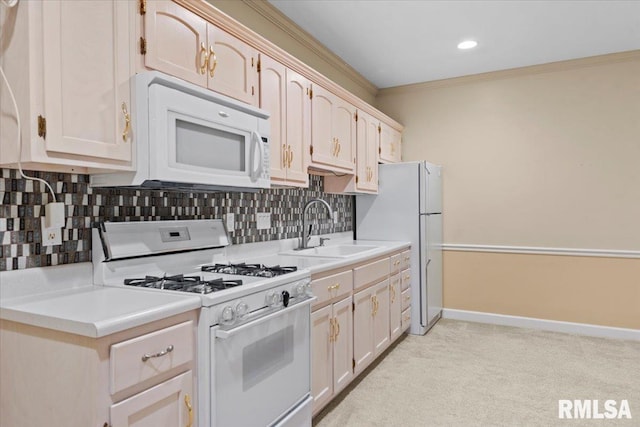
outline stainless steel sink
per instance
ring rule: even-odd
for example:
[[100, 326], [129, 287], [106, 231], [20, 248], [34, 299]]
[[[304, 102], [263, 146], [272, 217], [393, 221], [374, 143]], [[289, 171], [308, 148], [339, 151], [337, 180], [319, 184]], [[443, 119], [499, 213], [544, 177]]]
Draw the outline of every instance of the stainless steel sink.
[[321, 246], [305, 249], [290, 251], [282, 253], [291, 256], [311, 256], [335, 258], [344, 258], [365, 252], [374, 250], [379, 248], [378, 246], [356, 245], [334, 245], [330, 246]]

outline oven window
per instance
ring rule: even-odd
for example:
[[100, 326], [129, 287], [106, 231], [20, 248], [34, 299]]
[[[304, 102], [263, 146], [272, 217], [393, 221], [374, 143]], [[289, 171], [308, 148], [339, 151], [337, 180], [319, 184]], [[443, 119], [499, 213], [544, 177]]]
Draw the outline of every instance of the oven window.
[[259, 340], [256, 342], [245, 347], [242, 356], [243, 361], [242, 365], [243, 377], [243, 391], [247, 391], [254, 386], [293, 362], [294, 352], [293, 338], [294, 336], [294, 326], [292, 325]]
[[206, 168], [242, 172], [246, 171], [245, 158], [245, 147], [246, 143], [244, 135], [229, 132], [177, 119], [176, 124], [176, 162], [181, 164]]

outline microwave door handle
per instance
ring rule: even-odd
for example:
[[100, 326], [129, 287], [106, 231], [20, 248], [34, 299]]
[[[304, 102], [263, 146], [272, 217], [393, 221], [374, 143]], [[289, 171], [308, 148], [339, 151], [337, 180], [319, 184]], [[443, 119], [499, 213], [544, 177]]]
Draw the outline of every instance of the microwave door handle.
[[258, 179], [263, 172], [264, 147], [264, 145], [260, 136], [256, 131], [252, 131], [252, 138], [255, 142], [255, 144], [258, 148], [259, 154], [259, 159], [255, 168], [252, 173], [252, 177], [254, 181]]

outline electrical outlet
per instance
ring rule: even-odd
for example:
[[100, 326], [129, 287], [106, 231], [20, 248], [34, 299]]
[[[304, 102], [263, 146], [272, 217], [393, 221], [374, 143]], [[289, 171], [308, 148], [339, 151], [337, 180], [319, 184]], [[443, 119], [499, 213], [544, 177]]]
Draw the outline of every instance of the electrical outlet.
[[333, 212], [333, 223], [336, 224], [339, 222], [338, 212], [337, 210]]
[[62, 229], [58, 227], [46, 228], [45, 225], [45, 218], [41, 216], [41, 225], [42, 245], [47, 246], [62, 245]]
[[271, 228], [271, 213], [269, 212], [260, 212], [262, 213], [257, 213], [256, 218], [257, 216], [257, 229], [267, 229]]
[[226, 216], [226, 227], [228, 232], [234, 232], [235, 228], [235, 214], [233, 213], [227, 213]]

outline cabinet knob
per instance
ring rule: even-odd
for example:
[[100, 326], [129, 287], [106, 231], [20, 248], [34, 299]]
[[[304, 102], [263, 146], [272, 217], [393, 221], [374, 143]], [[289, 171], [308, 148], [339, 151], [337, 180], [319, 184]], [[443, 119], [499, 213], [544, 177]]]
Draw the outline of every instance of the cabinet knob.
[[130, 129], [130, 121], [131, 123], [130, 115], [128, 112], [127, 106], [125, 102], [123, 102], [121, 106], [122, 111], [124, 116], [125, 123], [125, 127], [122, 134], [122, 138], [125, 143], [127, 140]]

